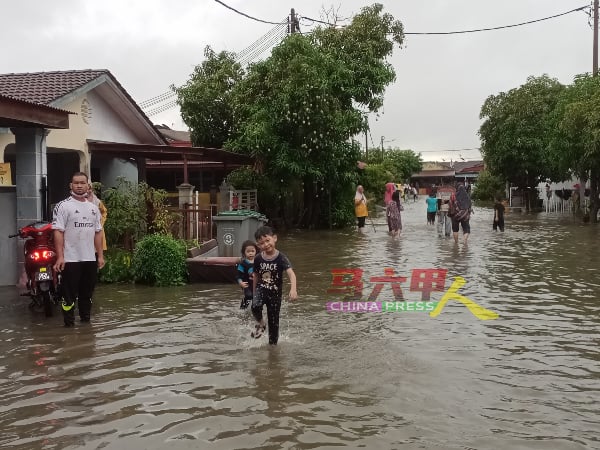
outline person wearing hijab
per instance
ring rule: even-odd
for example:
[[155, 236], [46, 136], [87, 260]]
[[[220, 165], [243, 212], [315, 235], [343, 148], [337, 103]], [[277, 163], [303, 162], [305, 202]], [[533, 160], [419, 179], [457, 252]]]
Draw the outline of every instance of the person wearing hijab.
[[88, 186], [87, 200], [94, 204], [99, 210], [101, 215], [101, 219], [102, 231], [101, 230], [102, 238], [102, 246], [104, 251], [108, 250], [107, 249], [106, 236], [105, 237], [104, 227], [107, 217], [107, 209], [103, 202], [96, 196], [91, 182]]
[[356, 191], [354, 200], [355, 210], [355, 215], [357, 219], [358, 230], [362, 232], [365, 225], [366, 218], [368, 217], [367, 200], [364, 194], [364, 190], [362, 185], [358, 185]]
[[395, 191], [392, 195], [392, 197], [386, 208], [386, 214], [388, 219], [388, 223], [390, 227], [390, 234], [394, 239], [399, 235], [402, 229], [401, 212], [403, 208], [401, 204], [399, 191]]
[[[386, 208], [392, 199], [392, 194], [396, 191], [396, 187], [395, 183], [390, 182], [385, 185], [384, 204]], [[390, 221], [390, 217], [389, 215], [387, 216], [388, 232], [391, 236], [392, 234], [392, 225]]]
[[451, 200], [454, 204], [454, 213], [452, 216], [452, 228], [454, 240], [458, 244], [458, 238], [459, 226], [462, 227], [463, 235], [463, 241], [466, 245], [470, 232], [470, 226], [469, 222], [472, 209], [472, 205], [470, 197], [466, 190], [464, 185], [459, 185], [456, 193]]

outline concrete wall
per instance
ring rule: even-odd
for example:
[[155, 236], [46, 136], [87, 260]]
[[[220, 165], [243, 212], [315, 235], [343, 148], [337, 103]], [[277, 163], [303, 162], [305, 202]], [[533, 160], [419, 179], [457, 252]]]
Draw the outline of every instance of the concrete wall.
[[16, 187], [0, 187], [0, 210], [3, 212], [0, 215], [0, 286], [16, 285], [18, 280], [18, 268], [16, 263], [18, 252], [18, 238], [9, 239], [8, 235], [16, 233], [17, 229], [16, 210], [17, 210], [16, 201]]

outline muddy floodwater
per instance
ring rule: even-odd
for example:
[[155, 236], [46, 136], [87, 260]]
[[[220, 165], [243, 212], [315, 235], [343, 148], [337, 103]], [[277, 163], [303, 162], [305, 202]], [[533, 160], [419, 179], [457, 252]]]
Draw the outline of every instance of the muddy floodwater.
[[[505, 233], [492, 232], [492, 209], [477, 208], [471, 220], [472, 234], [467, 246], [439, 236], [435, 228], [426, 225], [425, 198], [407, 204], [403, 216], [404, 229], [399, 240], [391, 240], [381, 217], [368, 221], [363, 236], [353, 231], [299, 231], [279, 235], [279, 248], [289, 256], [298, 277], [299, 301], [282, 306], [280, 344], [270, 348], [265, 337], [252, 340], [250, 314], [239, 310], [240, 290], [236, 285], [196, 284], [171, 289], [129, 285], [100, 285], [96, 290], [91, 323], [64, 330], [59, 315], [48, 319], [28, 310], [26, 299], [15, 297], [13, 288], [0, 287], [0, 448], [31, 450], [44, 449], [302, 449], [327, 448], [408, 449], [565, 449], [600, 449], [600, 225], [582, 224], [566, 214], [507, 214]], [[371, 297], [386, 268], [394, 270], [396, 291], [385, 281], [375, 301], [395, 301], [400, 291], [406, 301], [421, 301], [424, 295], [411, 278], [423, 269], [445, 270], [444, 290], [430, 292], [430, 301], [439, 301], [458, 276], [465, 281], [459, 293], [499, 317], [493, 320], [480, 320], [459, 301], [450, 300], [435, 318], [426, 311], [368, 312], [359, 313], [327, 311], [326, 303], [343, 301], [343, 294], [333, 293], [333, 269], [362, 269], [362, 297]]]

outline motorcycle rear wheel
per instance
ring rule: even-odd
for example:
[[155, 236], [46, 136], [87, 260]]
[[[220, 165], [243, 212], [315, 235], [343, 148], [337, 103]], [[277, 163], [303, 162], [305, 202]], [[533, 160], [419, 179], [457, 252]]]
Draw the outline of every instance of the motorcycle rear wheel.
[[44, 291], [40, 294], [42, 297], [42, 301], [44, 312], [46, 317], [50, 317], [53, 316], [53, 300], [49, 291]]

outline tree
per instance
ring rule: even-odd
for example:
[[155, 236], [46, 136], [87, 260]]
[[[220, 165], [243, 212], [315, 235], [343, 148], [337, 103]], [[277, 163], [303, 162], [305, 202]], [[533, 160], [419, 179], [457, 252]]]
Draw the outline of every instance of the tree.
[[600, 78], [586, 74], [576, 76], [573, 84], [568, 86], [563, 92], [553, 113], [549, 119], [550, 127], [552, 133], [548, 149], [549, 157], [554, 163], [555, 170], [564, 180], [574, 175], [585, 181], [590, 180], [590, 216], [592, 221], [596, 223], [599, 207], [598, 196], [600, 185]]
[[496, 198], [505, 198], [505, 182], [500, 178], [491, 174], [488, 170], [484, 170], [479, 174], [472, 198], [477, 200], [490, 201], [494, 200]]
[[[519, 87], [487, 98], [481, 109], [480, 118], [485, 120], [478, 131], [481, 138], [481, 152], [487, 167], [491, 173], [505, 179], [526, 191], [537, 185], [540, 179], [545, 179], [552, 175], [547, 149], [551, 133], [549, 118], [557, 103], [564, 86], [556, 80], [544, 75], [540, 77], [529, 77], [526, 83]], [[526, 207], [531, 207], [529, 202]]]
[[412, 175], [421, 171], [422, 170], [423, 162], [421, 158], [421, 154], [416, 154], [411, 150], [392, 149], [387, 151], [384, 158], [384, 166], [389, 168], [395, 181], [402, 182], [409, 180]]
[[395, 79], [395, 71], [385, 60], [392, 52], [395, 43], [401, 44], [403, 40], [402, 24], [388, 14], [382, 14], [383, 6], [376, 4], [365, 8], [344, 28], [318, 28], [309, 35], [292, 34], [273, 50], [270, 58], [249, 67], [247, 76], [234, 88], [235, 124], [226, 147], [255, 156], [259, 173], [279, 183], [273, 195], [271, 204], [279, 203], [276, 214], [280, 217], [286, 209], [285, 204], [291, 196], [286, 191], [289, 187], [297, 185], [303, 194], [301, 201], [302, 207], [295, 209], [295, 216], [285, 220], [306, 227], [322, 226], [331, 221], [331, 205], [346, 204], [349, 211], [352, 206], [351, 198], [357, 178], [356, 164], [360, 155], [358, 146], [351, 138], [365, 129], [367, 112], [378, 110], [382, 106], [385, 87]]
[[217, 148], [221, 148], [230, 135], [233, 122], [233, 106], [231, 97], [234, 86], [244, 77], [244, 71], [239, 64], [235, 62], [235, 55], [224, 51], [218, 54], [213, 51], [209, 45], [204, 50], [205, 61], [200, 65], [196, 66], [193, 74], [186, 84], [180, 88], [172, 87], [177, 94], [183, 120], [190, 129], [193, 145]]

